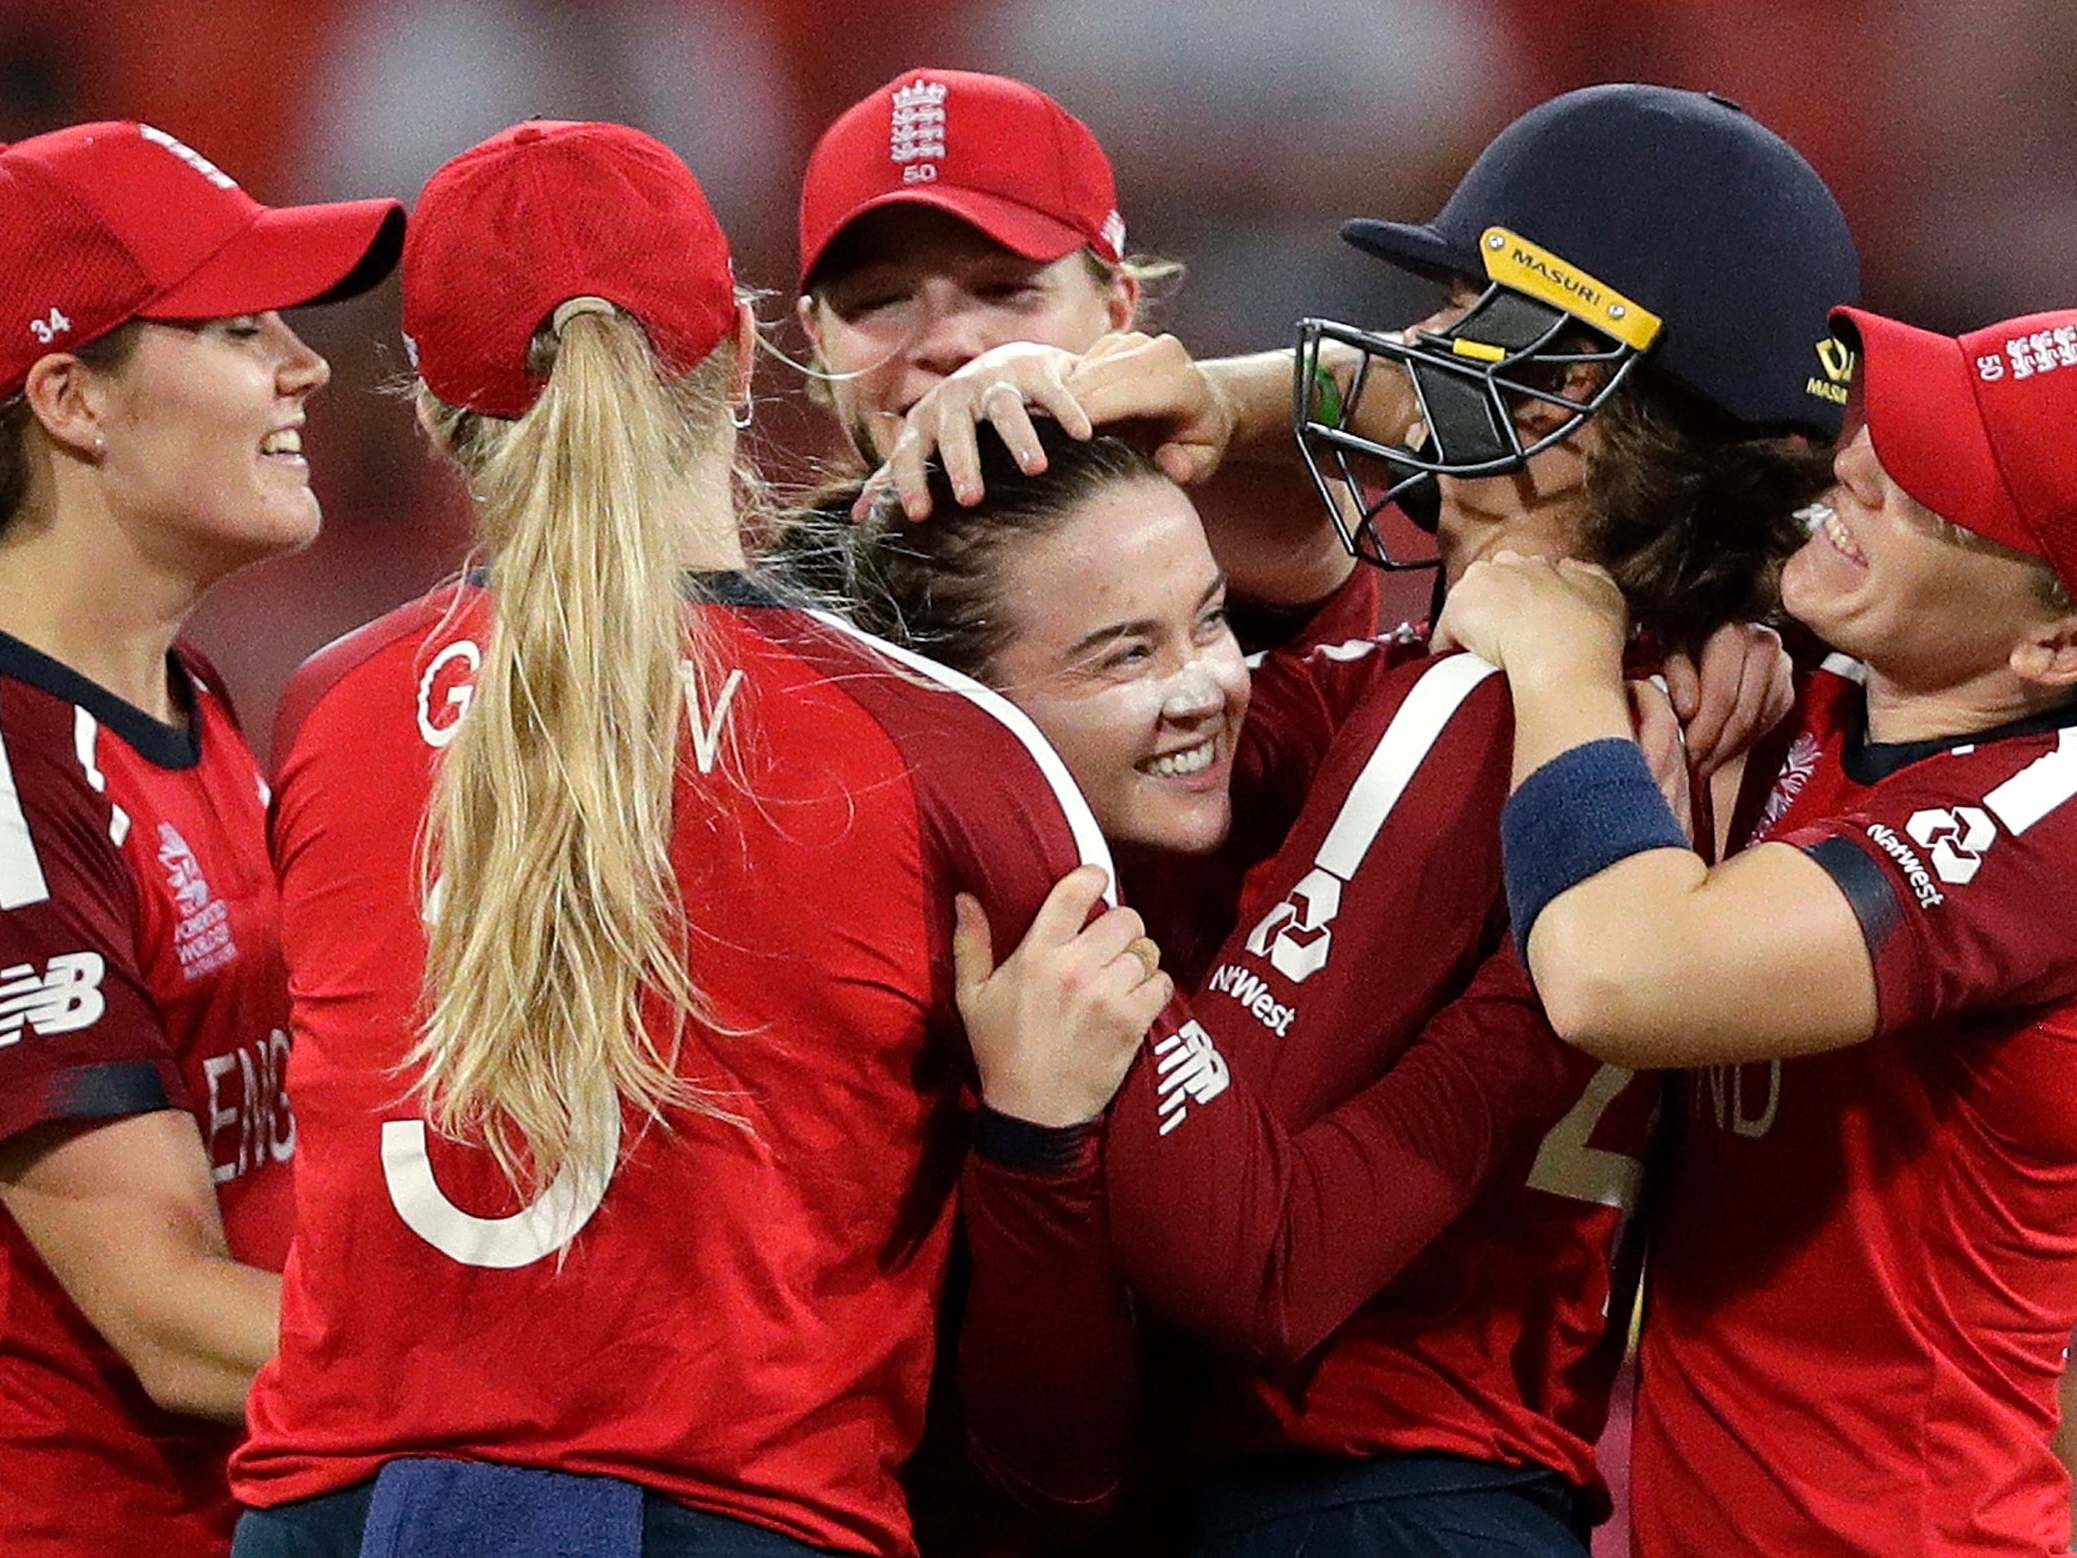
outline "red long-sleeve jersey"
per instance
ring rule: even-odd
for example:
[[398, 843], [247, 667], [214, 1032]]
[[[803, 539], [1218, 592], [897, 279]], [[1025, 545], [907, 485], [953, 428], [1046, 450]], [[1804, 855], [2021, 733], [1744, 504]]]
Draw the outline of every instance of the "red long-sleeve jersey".
[[1550, 1031], [1506, 939], [1497, 824], [1508, 786], [1512, 723], [1504, 686], [1483, 662], [1373, 643], [1311, 652], [1318, 705], [1334, 730], [1303, 813], [1282, 849], [1249, 878], [1240, 920], [1192, 1002], [1205, 1037], [1200, 1052], [1175, 1035], [1153, 1040], [1113, 1111], [1107, 1141], [1114, 1238], [1127, 1276], [1159, 1311], [1224, 1351], [1201, 1430], [1214, 1455], [1300, 1449], [1350, 1457], [1428, 1450], [1551, 1468], [1599, 1499], [1591, 1449], [1603, 1420], [1617, 1350], [1608, 1342], [1617, 1249], [1637, 1186], [1657, 1088], [1568, 1050]]

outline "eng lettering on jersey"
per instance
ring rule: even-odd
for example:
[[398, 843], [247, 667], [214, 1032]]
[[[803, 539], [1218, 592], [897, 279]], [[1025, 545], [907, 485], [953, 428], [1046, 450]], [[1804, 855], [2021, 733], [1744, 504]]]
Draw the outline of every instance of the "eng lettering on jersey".
[[1779, 1059], [1762, 1062], [1713, 1065], [1689, 1079], [1689, 1115], [1712, 1123], [1719, 1129], [1742, 1138], [1758, 1140], [1767, 1135], [1778, 1118], [1783, 1078], [1783, 1064]]
[[291, 1045], [288, 1033], [276, 1028], [263, 1040], [203, 1059], [207, 1099], [206, 1138], [214, 1182], [222, 1185], [270, 1162], [286, 1162], [294, 1156], [296, 1127], [286, 1088], [287, 1061]]
[[417, 721], [423, 739], [436, 750], [446, 747], [454, 738], [473, 695], [476, 676], [481, 666], [482, 652], [474, 642], [464, 639], [447, 645], [432, 659], [420, 680], [416, 700]]
[[1229, 1089], [1231, 1071], [1206, 1030], [1193, 1019], [1155, 1046], [1160, 1135], [1165, 1136], [1185, 1122], [1191, 1102], [1203, 1107]]
[[1279, 1037], [1285, 1036], [1296, 1013], [1295, 1007], [1278, 1003], [1264, 980], [1255, 974], [1237, 965], [1227, 964], [1215, 969], [1206, 982], [1207, 991], [1231, 996], [1249, 1015]]
[[23, 1029], [46, 1037], [76, 1031], [90, 1026], [103, 1015], [107, 1003], [100, 987], [105, 973], [105, 961], [98, 953], [84, 951], [53, 956], [40, 973], [31, 963], [14, 964], [0, 970], [0, 1047], [12, 1046], [23, 1037]]
[[174, 942], [184, 978], [194, 980], [226, 966], [238, 958], [228, 906], [212, 892], [192, 849], [172, 823], [159, 823], [157, 859], [165, 874], [167, 891], [177, 915]]
[[[481, 1217], [463, 1210], [447, 1197], [434, 1175], [427, 1149], [426, 1124], [421, 1120], [389, 1120], [382, 1125], [380, 1146], [384, 1184], [394, 1210], [414, 1235], [460, 1264], [479, 1268], [509, 1270], [533, 1264], [568, 1246], [598, 1209], [612, 1176], [586, 1173], [573, 1163], [566, 1164], [553, 1183], [529, 1205], [506, 1217]], [[609, 1087], [594, 1104], [607, 1137], [603, 1156], [617, 1162], [621, 1123], [618, 1097]]]

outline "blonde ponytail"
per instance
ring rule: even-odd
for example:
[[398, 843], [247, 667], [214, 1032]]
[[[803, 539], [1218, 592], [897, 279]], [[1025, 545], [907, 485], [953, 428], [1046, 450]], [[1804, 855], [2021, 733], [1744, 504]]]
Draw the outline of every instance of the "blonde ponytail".
[[681, 601], [690, 494], [727, 469], [733, 447], [728, 412], [732, 342], [675, 383], [661, 378], [640, 327], [624, 314], [584, 313], [535, 339], [534, 365], [547, 387], [523, 418], [507, 422], [448, 407], [420, 388], [425, 423], [466, 470], [488, 565], [492, 619], [472, 700], [436, 775], [423, 850], [424, 871], [439, 884], [428, 930], [424, 1031], [411, 1059], [423, 1064], [420, 1100], [436, 1130], [486, 1145], [515, 1189], [531, 1197], [568, 1170], [594, 1186], [613, 1172], [621, 1107], [658, 1122], [675, 1109], [733, 1118], [675, 1069], [684, 1026], [704, 1011], [688, 962], [690, 929], [669, 854], [687, 664], [705, 664]]

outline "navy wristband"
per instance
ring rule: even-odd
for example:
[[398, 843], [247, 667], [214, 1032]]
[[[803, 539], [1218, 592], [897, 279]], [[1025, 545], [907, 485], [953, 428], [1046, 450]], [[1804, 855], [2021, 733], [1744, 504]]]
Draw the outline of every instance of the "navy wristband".
[[1526, 963], [1528, 938], [1539, 913], [1559, 894], [1632, 854], [1667, 847], [1688, 849], [1690, 845], [1654, 779], [1641, 747], [1627, 739], [1603, 738], [1570, 749], [1538, 768], [1521, 784], [1505, 806], [1501, 821], [1505, 887], [1516, 944]]

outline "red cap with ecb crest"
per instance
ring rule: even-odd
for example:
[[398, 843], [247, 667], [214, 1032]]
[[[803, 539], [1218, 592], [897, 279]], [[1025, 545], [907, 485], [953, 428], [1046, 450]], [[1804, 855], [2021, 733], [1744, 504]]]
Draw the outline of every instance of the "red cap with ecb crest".
[[949, 212], [1025, 259], [1050, 263], [1086, 246], [1113, 263], [1124, 257], [1125, 236], [1111, 164], [1091, 131], [1044, 92], [1008, 77], [950, 70], [918, 69], [905, 72], [840, 116], [821, 137], [809, 159], [800, 206], [800, 272], [802, 289], [840, 231], [868, 211], [895, 204], [917, 204]]
[[1854, 307], [1834, 310], [1834, 327], [1861, 351], [1861, 390], [1870, 436], [1883, 467], [1904, 491], [1944, 519], [1979, 536], [2048, 561], [2065, 584], [2077, 591], [2077, 419], [2077, 309], [2018, 317], [1955, 338], [1929, 332]]
[[404, 209], [391, 199], [269, 209], [252, 199], [218, 166], [163, 130], [129, 120], [68, 126], [0, 149], [0, 397], [18, 393], [39, 357], [84, 346], [133, 319], [206, 319], [258, 313], [350, 297], [379, 283], [395, 264], [403, 241]]
[[520, 418], [537, 399], [546, 381], [528, 372], [529, 344], [560, 304], [577, 297], [602, 297], [639, 321], [661, 366], [676, 374], [695, 368], [730, 333], [737, 316], [735, 282], [728, 242], [692, 172], [673, 151], [645, 133], [613, 123], [534, 120], [511, 127], [451, 159], [429, 178], [412, 216], [402, 269], [404, 330], [414, 367], [431, 390], [447, 403], [500, 418]]

